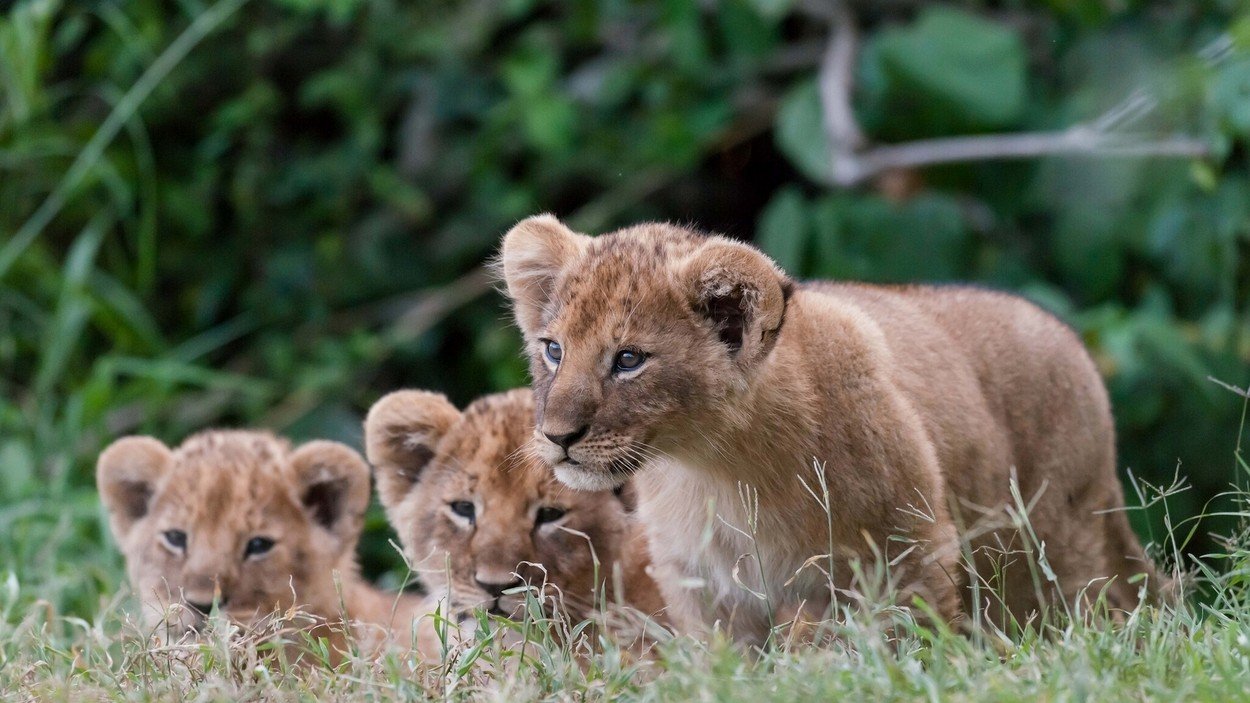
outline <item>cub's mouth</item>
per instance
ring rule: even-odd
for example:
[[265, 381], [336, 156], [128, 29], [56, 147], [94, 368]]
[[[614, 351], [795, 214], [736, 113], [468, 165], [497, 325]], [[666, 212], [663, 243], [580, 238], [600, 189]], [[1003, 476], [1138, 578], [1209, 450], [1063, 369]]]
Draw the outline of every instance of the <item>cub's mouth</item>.
[[497, 601], [488, 601], [479, 604], [473, 607], [459, 609], [455, 614], [455, 620], [458, 625], [463, 625], [474, 622], [475, 618], [476, 610], [480, 609], [488, 615], [510, 619], [514, 619], [523, 614], [523, 608], [513, 608], [509, 610], [505, 610]]
[[573, 489], [583, 491], [600, 491], [614, 489], [624, 484], [629, 478], [632, 472], [626, 467], [613, 462], [598, 466], [591, 466], [566, 457], [553, 466], [555, 477], [563, 484]]

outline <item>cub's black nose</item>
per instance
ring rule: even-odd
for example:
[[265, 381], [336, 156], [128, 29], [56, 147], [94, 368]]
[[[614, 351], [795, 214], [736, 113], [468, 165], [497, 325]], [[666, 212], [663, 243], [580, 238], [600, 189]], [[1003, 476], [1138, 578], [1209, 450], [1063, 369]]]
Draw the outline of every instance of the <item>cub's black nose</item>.
[[572, 432], [561, 434], [553, 434], [544, 432], [544, 436], [550, 441], [566, 450], [571, 446], [584, 437], [588, 431], [590, 426], [586, 425]]
[[[213, 606], [212, 602], [205, 603], [190, 601], [186, 601], [186, 605], [204, 615], [210, 615]], [[218, 601], [218, 607], [223, 608], [227, 605], [227, 599], [223, 598]]]
[[496, 583], [475, 579], [478, 586], [484, 591], [492, 597], [497, 599], [504, 594], [504, 591], [520, 586], [524, 583], [519, 577], [509, 582], [503, 583]]

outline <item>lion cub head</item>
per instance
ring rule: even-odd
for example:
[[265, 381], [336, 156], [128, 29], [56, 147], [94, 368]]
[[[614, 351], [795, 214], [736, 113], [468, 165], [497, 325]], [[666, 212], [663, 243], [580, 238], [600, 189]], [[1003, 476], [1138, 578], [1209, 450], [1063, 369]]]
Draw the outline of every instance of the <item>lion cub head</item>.
[[191, 437], [173, 451], [152, 437], [128, 437], [116, 441], [99, 456], [96, 481], [116, 539], [124, 555], [130, 580], [144, 605], [144, 622], [154, 626], [163, 622], [176, 634], [197, 627], [214, 606], [233, 620], [246, 624], [295, 605], [325, 619], [338, 612], [333, 570], [355, 576], [354, 552], [369, 498], [369, 469], [361, 457], [347, 446], [327, 441], [312, 441], [293, 450], [289, 443], [268, 433], [247, 431], [208, 431]]
[[765, 256], [751, 246], [665, 224], [646, 224], [593, 238], [570, 231], [555, 218], [545, 214], [522, 221], [505, 236], [499, 262], [529, 354], [538, 414], [536, 449], [565, 484], [578, 489], [599, 490], [619, 485], [646, 462], [683, 449], [689, 438], [704, 437], [722, 423], [734, 423], [733, 398], [753, 383], [752, 373], [775, 345], [793, 283]]
[[595, 603], [597, 579], [604, 580], [623, 543], [630, 519], [614, 492], [574, 492], [554, 481], [549, 469], [527, 451], [532, 432], [534, 409], [530, 390], [520, 389], [479, 399], [460, 412], [442, 394], [420, 391], [398, 391], [380, 399], [369, 412], [365, 426], [367, 454], [375, 468], [379, 496], [412, 564], [431, 596], [444, 598], [446, 610], [463, 620], [474, 606], [502, 616], [518, 616], [525, 603], [525, 593], [506, 593], [523, 585], [541, 587], [545, 606], [557, 601], [570, 616], [581, 620]]

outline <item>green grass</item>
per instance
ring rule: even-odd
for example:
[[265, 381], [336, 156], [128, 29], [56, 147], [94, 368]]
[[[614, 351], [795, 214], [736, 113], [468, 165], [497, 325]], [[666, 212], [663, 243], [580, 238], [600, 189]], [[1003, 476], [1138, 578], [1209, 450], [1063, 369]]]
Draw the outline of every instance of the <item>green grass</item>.
[[[102, 579], [118, 593], [104, 597], [89, 619], [59, 614], [53, 602], [80, 602], [81, 596], [55, 590], [81, 588], [84, 581], [44, 575], [37, 586], [24, 586], [13, 573], [0, 585], [0, 699], [69, 700], [465, 700], [707, 700], [711, 701], [874, 700], [965, 700], [988, 701], [1085, 700], [1239, 700], [1250, 696], [1250, 493], [1234, 490], [1240, 532], [1226, 540], [1226, 550], [1194, 564], [1181, 578], [1189, 597], [1176, 605], [1142, 606], [1116, 626], [1104, 618], [1070, 619], [1060, 616], [1032, 624], [1012, 637], [988, 631], [971, 635], [919, 626], [904, 610], [868, 602], [843, 609], [824, 645], [780, 645], [764, 652], [744, 651], [720, 639], [705, 642], [686, 637], [663, 637], [644, 660], [622, 651], [608, 638], [558, 638], [572, 626], [535, 615], [519, 623], [494, 623], [475, 638], [450, 649], [444, 660], [420, 663], [398, 652], [377, 659], [353, 652], [335, 663], [323, 645], [290, 628], [266, 639], [247, 635], [219, 621], [197, 642], [168, 645], [145, 636], [128, 616], [136, 607], [125, 593], [121, 569], [109, 568]], [[526, 646], [503, 645], [502, 633]], [[297, 644], [292, 650], [275, 645], [278, 640]]]
[[[1250, 698], [1250, 496], [1237, 479], [1227, 492], [1234, 509], [1223, 516], [1239, 525], [1219, 552], [1189, 562], [1180, 579], [1187, 597], [1177, 604], [1141, 607], [1115, 626], [1105, 618], [1068, 618], [1059, 612], [1010, 636], [996, 632], [960, 633], [918, 625], [905, 610], [871, 602], [845, 607], [822, 645], [784, 644], [765, 651], [745, 651], [719, 638], [707, 643], [687, 637], [661, 637], [644, 660], [622, 650], [609, 638], [556, 636], [585, 625], [545, 620], [536, 607], [523, 623], [496, 622], [437, 661], [420, 662], [399, 652], [375, 658], [355, 651], [340, 659], [295, 629], [264, 640], [219, 622], [199, 641], [171, 645], [149, 638], [131, 620], [137, 606], [127, 592], [121, 560], [111, 549], [100, 549], [101, 514], [93, 494], [76, 490], [18, 501], [0, 508], [0, 549], [8, 575], [0, 574], [0, 700], [503, 700], [694, 700], [747, 702], [809, 700], [1101, 701], [1144, 700], [1228, 701]], [[1185, 519], [1154, 540], [1173, 566], [1201, 522]], [[1180, 481], [1162, 490], [1135, 483], [1137, 502], [1161, 510], [1185, 485]], [[1234, 457], [1236, 476], [1250, 476], [1250, 470], [1238, 449]]]
[[831, 647], [799, 647], [752, 656], [721, 642], [708, 644], [678, 637], [657, 646], [655, 662], [637, 663], [607, 645], [587, 656], [559, 645], [549, 636], [550, 622], [530, 623], [531, 641], [524, 657], [489, 640], [451, 654], [447, 661], [417, 666], [403, 656], [389, 655], [378, 661], [355, 655], [331, 669], [323, 655], [310, 654], [304, 664], [295, 664], [242, 637], [211, 635], [198, 644], [162, 648], [146, 641], [127, 620], [124, 600], [111, 600], [90, 620], [58, 616], [10, 577], [0, 598], [5, 623], [0, 631], [0, 694], [4, 699], [77, 700], [405, 699], [580, 700], [584, 699], [733, 701], [862, 699], [883, 700], [1238, 700], [1250, 695], [1250, 608], [1245, 579], [1250, 570], [1250, 553], [1243, 546], [1230, 553], [1229, 573], [1209, 581], [1213, 597], [1209, 605], [1136, 611], [1123, 626], [1072, 623], [1041, 628], [1014, 640], [926, 632], [896, 616], [892, 642], [883, 635], [886, 618], [857, 613], [838, 626]]

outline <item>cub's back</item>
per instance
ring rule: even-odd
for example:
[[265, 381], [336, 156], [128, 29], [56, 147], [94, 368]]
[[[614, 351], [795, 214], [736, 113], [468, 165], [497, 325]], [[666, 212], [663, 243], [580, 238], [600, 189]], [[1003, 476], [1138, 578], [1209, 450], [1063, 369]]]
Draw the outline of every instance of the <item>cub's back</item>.
[[[1061, 321], [1025, 299], [1007, 293], [965, 286], [876, 286], [864, 284], [819, 282], [804, 284], [800, 290], [826, 297], [862, 311], [882, 332], [891, 356], [886, 370], [920, 412], [956, 493], [989, 505], [1000, 501], [1012, 467], [1016, 469], [1023, 493], [1041, 490], [1043, 477], [1052, 482], [1060, 475], [1076, 483], [1101, 478], [1114, 480], [1114, 432], [1107, 395], [1095, 365], [1076, 334]], [[981, 468], [961, 475], [975, 464]]]

